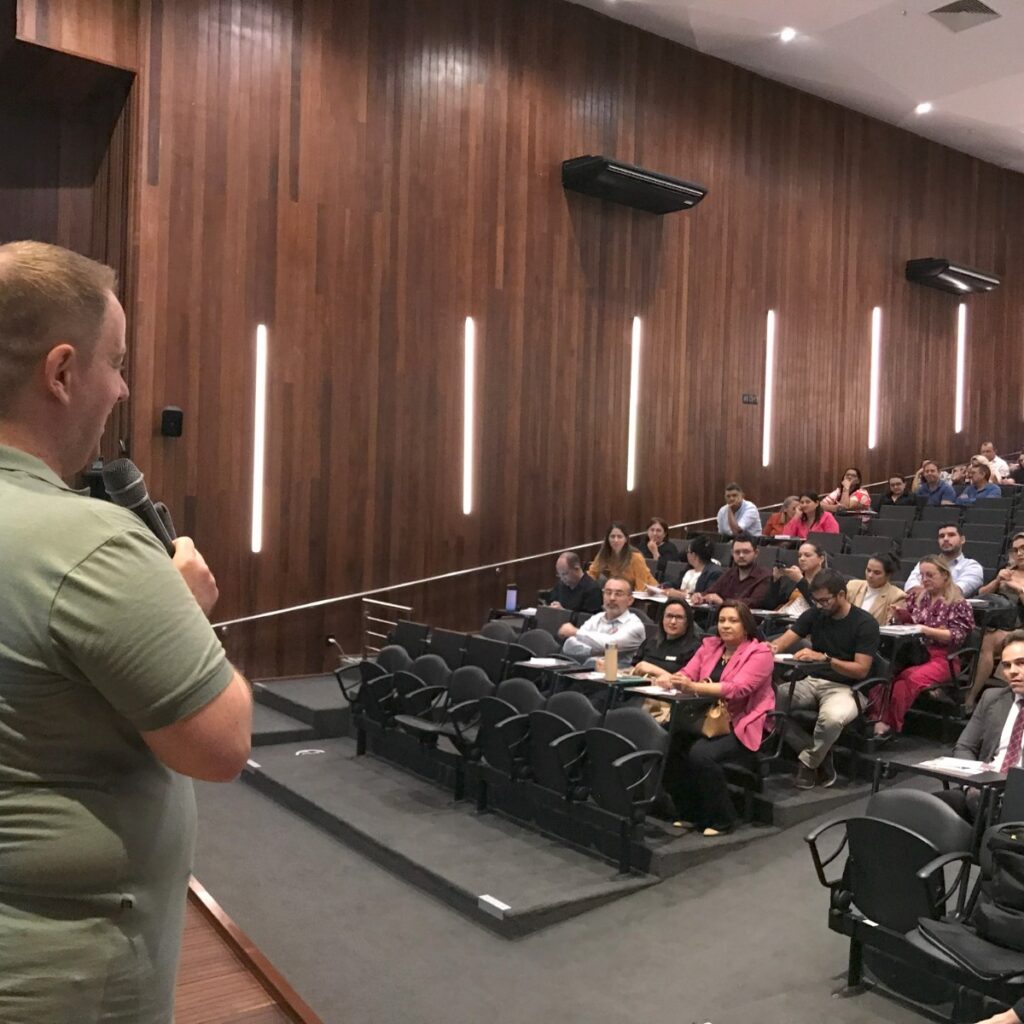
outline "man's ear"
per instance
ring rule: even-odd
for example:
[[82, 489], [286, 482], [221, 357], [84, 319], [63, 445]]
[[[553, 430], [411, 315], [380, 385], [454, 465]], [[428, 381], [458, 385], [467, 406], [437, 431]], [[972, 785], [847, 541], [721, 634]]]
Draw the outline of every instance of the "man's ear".
[[76, 376], [80, 369], [81, 364], [79, 355], [74, 347], [66, 342], [55, 346], [47, 353], [43, 366], [44, 381], [47, 393], [64, 405], [70, 404], [73, 387], [77, 383]]

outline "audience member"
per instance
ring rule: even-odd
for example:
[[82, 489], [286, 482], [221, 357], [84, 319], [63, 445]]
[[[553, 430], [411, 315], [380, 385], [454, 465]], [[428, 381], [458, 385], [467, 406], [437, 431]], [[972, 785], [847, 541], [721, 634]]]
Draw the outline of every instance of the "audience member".
[[562, 624], [558, 635], [564, 639], [563, 652], [578, 658], [585, 659], [603, 654], [609, 644], [614, 643], [624, 664], [628, 663], [647, 636], [643, 622], [630, 608], [633, 602], [633, 586], [625, 577], [612, 576], [607, 579], [603, 588], [603, 611], [593, 616], [578, 628], [569, 623]]
[[799, 510], [799, 498], [794, 495], [786, 498], [781, 505], [779, 510], [771, 514], [765, 524], [762, 533], [764, 537], [771, 538], [782, 535], [788, 535], [787, 526]]
[[994, 598], [1002, 598], [1005, 606], [991, 612], [986, 620], [986, 630], [984, 635], [974, 682], [967, 696], [968, 705], [973, 706], [978, 693], [992, 676], [995, 654], [1010, 631], [1021, 627], [1024, 614], [1024, 540], [1024, 531], [1013, 534], [1007, 566], [999, 571], [994, 579], [980, 588], [979, 595]]
[[919, 563], [922, 587], [907, 596], [905, 607], [893, 609], [897, 623], [918, 625], [928, 652], [928, 660], [922, 664], [909, 666], [901, 670], [892, 682], [888, 700], [884, 700], [884, 687], [878, 687], [872, 692], [870, 718], [875, 721], [874, 734], [878, 737], [902, 731], [905, 715], [919, 693], [950, 678], [950, 666], [955, 674], [959, 669], [959, 661], [955, 658], [948, 666], [947, 655], [961, 646], [974, 625], [973, 611], [954, 582], [945, 558], [939, 556], [926, 556]]
[[889, 582], [897, 566], [892, 556], [884, 553], [876, 553], [868, 559], [863, 580], [850, 580], [847, 584], [847, 597], [852, 605], [869, 613], [882, 626], [890, 623], [894, 609], [904, 605], [906, 598], [905, 592]]
[[742, 488], [736, 483], [727, 483], [724, 495], [725, 502], [716, 515], [719, 533], [727, 537], [734, 537], [741, 534], [757, 537], [761, 534], [761, 523], [758, 509], [752, 502], [745, 500]]
[[757, 639], [757, 627], [749, 608], [742, 602], [727, 600], [719, 611], [715, 636], [705, 638], [696, 653], [677, 674], [661, 674], [656, 682], [664, 688], [723, 700], [729, 715], [729, 731], [722, 736], [693, 738], [680, 731], [675, 734], [665, 770], [664, 784], [673, 799], [679, 816], [708, 838], [730, 832], [737, 820], [721, 765], [729, 760], [750, 766], [762, 740], [766, 715], [774, 708], [772, 682], [773, 660], [770, 646]]
[[622, 577], [630, 583], [633, 590], [642, 590], [649, 585], [656, 586], [656, 581], [647, 566], [643, 554], [630, 546], [628, 540], [628, 531], [624, 524], [616, 521], [611, 524], [604, 540], [595, 558], [588, 567], [588, 574], [596, 580], [618, 576]]
[[[1007, 686], [987, 689], [982, 695], [967, 725], [958, 739], [953, 752], [953, 757], [990, 764], [995, 771], [1006, 773], [1012, 768], [1021, 767], [1022, 739], [1024, 735], [1024, 630], [1015, 630], [1008, 635], [997, 655]], [[969, 821], [974, 821], [978, 808], [978, 789], [949, 789], [936, 794]]]
[[669, 525], [665, 519], [658, 517], [652, 517], [648, 526], [646, 539], [638, 546], [644, 558], [656, 561], [655, 575], [659, 580], [663, 578], [666, 566], [669, 561], [681, 561], [682, 557], [678, 548], [667, 536]]
[[564, 551], [556, 561], [556, 574], [559, 580], [552, 589], [549, 603], [551, 607], [561, 608], [574, 612], [596, 613], [602, 609], [602, 597], [600, 585], [583, 571], [581, 560], [576, 552]]
[[1009, 482], [1011, 478], [1009, 466], [996, 452], [993, 441], [984, 441], [981, 445], [979, 451], [980, 455], [987, 459], [992, 473], [992, 481], [996, 483]]
[[996, 1013], [988, 1018], [984, 1020], [976, 1022], [976, 1024], [1021, 1024], [1024, 1019], [1024, 997], [1022, 997], [1011, 1007], [1004, 1011]]
[[772, 571], [772, 580], [762, 600], [761, 608], [782, 611], [795, 618], [812, 606], [811, 583], [818, 573], [828, 566], [826, 552], [816, 544], [805, 541], [798, 549], [797, 564], [792, 566], [777, 565]]
[[879, 506], [913, 506], [917, 504], [915, 496], [907, 491], [907, 486], [903, 477], [897, 474], [889, 476], [887, 491], [882, 495]]
[[839, 533], [838, 523], [830, 511], [823, 508], [822, 499], [813, 491], [804, 491], [799, 498], [799, 512], [788, 524], [789, 535], [802, 540], [806, 539], [810, 532]]
[[840, 483], [835, 489], [822, 499], [822, 505], [830, 511], [842, 510], [852, 512], [870, 509], [871, 500], [868, 492], [861, 487], [862, 477], [860, 470], [852, 466], [846, 470]]
[[969, 472], [969, 482], [964, 489], [955, 499], [956, 504], [963, 506], [972, 505], [980, 499], [995, 498], [1001, 497], [1002, 492], [998, 485], [991, 482], [991, 470], [988, 465], [978, 462], [971, 465]]
[[682, 600], [672, 599], [665, 605], [657, 638], [643, 642], [633, 658], [633, 668], [639, 673], [647, 675], [659, 675], [665, 672], [675, 672], [688, 662], [700, 645], [703, 635], [694, 622], [688, 605]]
[[912, 485], [912, 491], [916, 496], [924, 498], [926, 506], [951, 505], [955, 503], [956, 495], [951, 483], [941, 477], [938, 464], [932, 460], [925, 460], [915, 476]]
[[726, 570], [704, 591], [694, 592], [691, 604], [720, 607], [726, 599], [741, 600], [754, 607], [759, 607], [772, 576], [769, 571], [756, 563], [756, 548], [753, 539], [742, 534], [734, 539], [732, 546], [732, 566]]
[[686, 554], [686, 560], [691, 568], [683, 575], [679, 590], [668, 587], [664, 588], [664, 593], [673, 598], [689, 598], [691, 594], [703, 592], [724, 573], [723, 567], [713, 560], [714, 545], [709, 535], [701, 534], [690, 540]]
[[[963, 555], [962, 550], [966, 538], [957, 524], [952, 522], [942, 524], [938, 527], [937, 540], [940, 554], [944, 557], [952, 575], [953, 580], [965, 598], [973, 597], [982, 585], [984, 574], [980, 563]], [[909, 594], [921, 585], [920, 562], [911, 572], [905, 583], [905, 590]]]
[[851, 605], [847, 597], [844, 577], [832, 570], [824, 570], [812, 582], [813, 608], [801, 615], [794, 625], [770, 645], [775, 653], [785, 653], [797, 642], [809, 637], [811, 646], [797, 651], [793, 659], [813, 673], [780, 690], [778, 696], [779, 709], [786, 712], [807, 709], [817, 710], [817, 717], [812, 737], [792, 721], [787, 723], [786, 740], [798, 753], [799, 764], [795, 781], [796, 788], [809, 789], [816, 785], [831, 786], [837, 778], [831, 751], [843, 728], [858, 717], [861, 709], [849, 683], [868, 678], [880, 641], [879, 625], [868, 613]]

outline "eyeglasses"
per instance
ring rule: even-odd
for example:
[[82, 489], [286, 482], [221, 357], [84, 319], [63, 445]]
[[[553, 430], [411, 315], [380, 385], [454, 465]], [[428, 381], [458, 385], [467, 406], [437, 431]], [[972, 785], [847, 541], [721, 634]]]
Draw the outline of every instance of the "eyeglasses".
[[687, 617], [683, 614], [667, 613], [663, 617], [663, 621], [684, 621]]
[[616, 589], [610, 589], [606, 588], [601, 592], [606, 596], [617, 596], [624, 597], [629, 596], [630, 592], [623, 591]]
[[831, 595], [831, 594], [823, 598], [812, 598], [814, 605], [821, 607], [827, 607], [834, 601], [837, 595]]
[[1024, 545], [1014, 545], [1011, 549], [1013, 553], [1017, 553], [1024, 552]]

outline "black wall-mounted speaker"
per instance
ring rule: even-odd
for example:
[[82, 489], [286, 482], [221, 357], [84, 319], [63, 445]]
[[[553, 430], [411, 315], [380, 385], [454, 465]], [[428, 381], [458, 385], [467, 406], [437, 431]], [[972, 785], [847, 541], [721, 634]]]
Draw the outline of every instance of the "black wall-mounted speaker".
[[163, 409], [161, 413], [160, 428], [160, 434], [165, 437], [181, 437], [183, 430], [183, 412], [181, 408], [172, 406], [168, 406]]

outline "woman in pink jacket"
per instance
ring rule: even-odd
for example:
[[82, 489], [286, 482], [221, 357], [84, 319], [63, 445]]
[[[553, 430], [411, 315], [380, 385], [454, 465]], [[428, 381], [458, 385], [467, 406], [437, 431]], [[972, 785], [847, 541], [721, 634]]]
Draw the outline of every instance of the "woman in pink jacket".
[[729, 733], [713, 738], [676, 735], [666, 768], [664, 785], [675, 802], [679, 816], [707, 836], [716, 836], [733, 830], [737, 817], [728, 792], [722, 762], [751, 764], [762, 740], [766, 715], [775, 708], [772, 678], [774, 663], [770, 646], [756, 638], [757, 625], [746, 603], [727, 599], [720, 608], [716, 635], [705, 638], [697, 652], [678, 674], [664, 674], [655, 679], [659, 686], [725, 700], [731, 720]]

